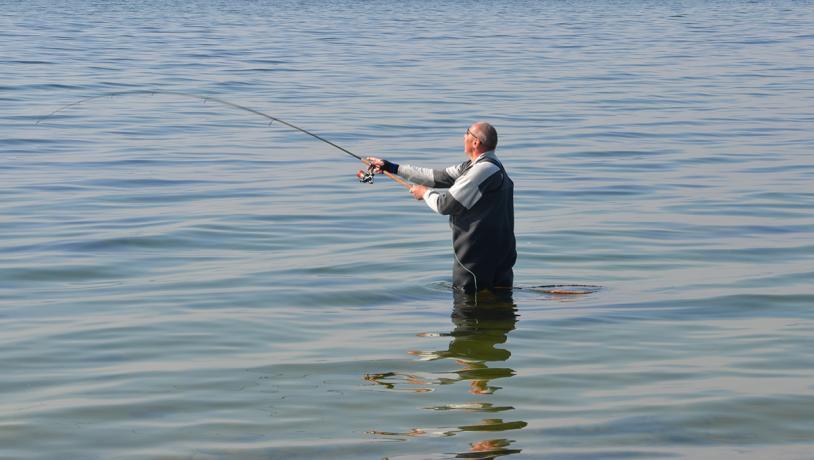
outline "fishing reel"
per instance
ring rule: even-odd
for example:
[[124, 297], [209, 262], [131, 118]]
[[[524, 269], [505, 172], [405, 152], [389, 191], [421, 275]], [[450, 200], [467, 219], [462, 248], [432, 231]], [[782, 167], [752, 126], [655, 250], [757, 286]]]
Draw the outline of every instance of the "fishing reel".
[[369, 163], [367, 170], [359, 170], [357, 173], [357, 177], [361, 183], [367, 183], [371, 184], [374, 183], [375, 165]]

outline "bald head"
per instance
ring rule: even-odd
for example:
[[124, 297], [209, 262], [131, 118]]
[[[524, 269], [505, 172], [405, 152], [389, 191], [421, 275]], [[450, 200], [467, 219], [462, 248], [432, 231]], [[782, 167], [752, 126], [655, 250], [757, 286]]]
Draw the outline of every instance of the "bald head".
[[477, 137], [481, 142], [484, 151], [494, 150], [498, 143], [498, 135], [496, 129], [490, 124], [486, 122], [476, 122], [469, 129], [471, 133]]

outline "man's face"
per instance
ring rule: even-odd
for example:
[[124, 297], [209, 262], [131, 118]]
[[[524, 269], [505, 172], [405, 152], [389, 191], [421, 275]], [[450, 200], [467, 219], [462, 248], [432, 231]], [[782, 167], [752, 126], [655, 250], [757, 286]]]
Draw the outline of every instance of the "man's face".
[[480, 142], [476, 136], [475, 126], [473, 125], [468, 128], [464, 135], [464, 149], [465, 153], [469, 155], [473, 153], [475, 150], [476, 143]]

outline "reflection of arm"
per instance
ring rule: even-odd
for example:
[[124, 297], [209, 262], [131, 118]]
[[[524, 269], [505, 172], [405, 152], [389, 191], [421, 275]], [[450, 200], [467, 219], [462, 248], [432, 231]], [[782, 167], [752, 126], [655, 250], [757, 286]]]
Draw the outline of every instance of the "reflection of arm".
[[515, 375], [515, 371], [510, 368], [492, 368], [486, 367], [476, 368], [469, 366], [454, 372], [459, 376], [459, 380], [483, 380], [487, 381], [497, 379], [511, 377]]
[[483, 419], [479, 424], [459, 427], [462, 431], [487, 431], [491, 432], [496, 431], [503, 431], [520, 429], [525, 428], [528, 424], [523, 421], [504, 422], [503, 419]]

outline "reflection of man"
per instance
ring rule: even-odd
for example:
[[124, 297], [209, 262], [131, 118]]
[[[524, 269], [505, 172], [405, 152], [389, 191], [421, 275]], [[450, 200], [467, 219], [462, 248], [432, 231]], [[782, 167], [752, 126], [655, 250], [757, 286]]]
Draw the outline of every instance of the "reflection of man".
[[511, 291], [499, 291], [499, 293], [486, 293], [476, 305], [471, 297], [461, 292], [456, 293], [452, 316], [452, 321], [456, 328], [448, 334], [454, 339], [449, 343], [447, 350], [427, 352], [414, 351], [409, 353], [420, 356], [422, 360], [452, 359], [464, 367], [456, 372], [458, 379], [438, 378], [439, 384], [453, 384], [460, 381], [469, 381], [470, 393], [482, 395], [493, 393], [501, 387], [488, 386], [491, 380], [513, 376], [515, 371], [506, 367], [489, 367], [488, 363], [507, 361], [511, 355], [510, 351], [495, 346], [506, 342], [508, 333], [514, 329], [517, 320], [516, 309], [511, 299]]
[[[496, 437], [501, 433], [525, 428], [527, 423], [520, 420], [504, 420], [500, 415], [510, 413], [515, 407], [495, 405], [489, 402], [490, 395], [501, 387], [490, 386], [490, 380], [514, 376], [515, 372], [507, 367], [489, 367], [490, 363], [507, 361], [511, 355], [510, 351], [497, 345], [506, 343], [508, 333], [514, 329], [517, 321], [516, 308], [511, 297], [511, 290], [484, 293], [479, 302], [474, 303], [472, 297], [462, 292], [455, 292], [452, 319], [455, 328], [448, 334], [442, 334], [453, 338], [445, 351], [410, 351], [422, 360], [451, 359], [463, 365], [463, 369], [457, 371], [458, 378], [429, 378], [397, 372], [386, 372], [365, 375], [365, 379], [393, 390], [407, 382], [407, 391], [432, 391], [434, 385], [455, 385], [463, 381], [469, 381], [469, 392], [477, 396], [477, 401], [446, 404], [426, 408], [435, 411], [460, 411], [465, 414], [479, 413], [478, 420], [474, 423], [458, 425], [454, 428], [412, 428], [405, 432], [397, 432], [373, 430], [371, 434], [408, 437], [435, 435], [452, 436], [459, 433], [481, 433], [486, 438], [470, 443], [468, 451], [456, 454], [455, 458], [491, 459], [522, 452], [512, 447], [514, 440]], [[417, 389], [412, 385], [426, 385]], [[440, 334], [431, 334], [434, 338]]]
[[[487, 364], [491, 362], [502, 362], [508, 360], [511, 355], [510, 350], [495, 347], [506, 342], [508, 333], [515, 329], [517, 320], [515, 306], [511, 298], [511, 291], [504, 291], [482, 298], [478, 304], [472, 304], [470, 296], [456, 295], [452, 318], [455, 328], [451, 333], [453, 339], [446, 352], [441, 353], [447, 357], [455, 359], [465, 367], [457, 373], [461, 380], [470, 380], [469, 392], [476, 395], [490, 395], [501, 387], [489, 385], [492, 379], [514, 376], [514, 371], [507, 367], [489, 368]], [[490, 459], [522, 452], [510, 447], [513, 441], [501, 438], [479, 440], [470, 444], [469, 452], [458, 454], [455, 458], [469, 458]], [[460, 431], [481, 432], [501, 432], [522, 429], [528, 425], [523, 421], [505, 421], [501, 418], [485, 418], [475, 425], [459, 426]], [[495, 413], [513, 410], [510, 406], [502, 407], [480, 402], [480, 412]]]
[[[515, 374], [512, 369], [503, 367], [489, 367], [486, 363], [507, 361], [511, 355], [510, 351], [495, 346], [506, 342], [508, 333], [514, 329], [517, 321], [516, 308], [513, 302], [510, 289], [493, 293], [485, 292], [478, 304], [474, 303], [472, 297], [462, 292], [455, 292], [451, 318], [455, 328], [447, 335], [453, 338], [445, 351], [409, 351], [423, 360], [453, 359], [464, 367], [456, 372], [458, 379], [442, 378], [433, 379], [417, 375], [397, 372], [383, 372], [364, 375], [367, 380], [392, 390], [407, 383], [409, 391], [420, 392], [434, 391], [429, 387], [416, 387], [420, 385], [443, 385], [454, 384], [461, 381], [470, 381], [470, 393], [482, 395], [494, 393], [499, 387], [489, 386], [489, 382], [494, 379], [510, 377]], [[504, 408], [493, 408], [496, 412]]]
[[400, 165], [369, 156], [368, 161], [380, 171], [397, 174], [415, 183], [410, 190], [416, 199], [422, 200], [435, 212], [449, 216], [453, 234], [453, 246], [456, 262], [453, 269], [453, 286], [470, 293], [483, 289], [510, 288], [513, 282], [513, 267], [516, 260], [516, 246], [514, 232], [513, 193], [513, 183], [495, 154], [498, 138], [496, 129], [487, 122], [477, 122], [467, 129], [464, 138], [464, 151], [468, 160], [460, 164], [443, 169], [430, 169], [407, 165]]
[[482, 299], [477, 306], [470, 303], [469, 297], [456, 294], [452, 317], [455, 328], [451, 333], [453, 338], [448, 347], [448, 351], [439, 353], [439, 357], [455, 359], [465, 367], [457, 372], [461, 380], [470, 380], [470, 393], [477, 394], [491, 394], [501, 387], [490, 386], [489, 382], [494, 379], [509, 377], [515, 374], [512, 369], [504, 367], [490, 368], [486, 363], [507, 361], [511, 355], [510, 350], [495, 347], [506, 342], [508, 333], [514, 329], [517, 319], [514, 305], [511, 300], [510, 290], [499, 297], [493, 295]]
[[491, 439], [489, 440], [483, 440], [476, 442], [470, 444], [470, 452], [456, 455], [456, 458], [474, 458], [486, 460], [489, 459], [494, 459], [500, 456], [509, 455], [522, 452], [518, 449], [510, 449], [508, 448], [513, 441], [502, 439]]

